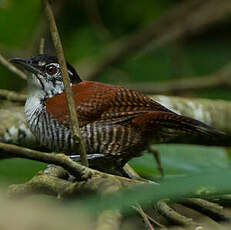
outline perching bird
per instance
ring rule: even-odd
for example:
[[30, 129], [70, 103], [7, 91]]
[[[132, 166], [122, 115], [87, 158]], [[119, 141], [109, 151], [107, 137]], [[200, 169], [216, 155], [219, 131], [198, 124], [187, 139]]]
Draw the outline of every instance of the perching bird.
[[[164, 143], [182, 132], [191, 135], [203, 135], [215, 137], [223, 133], [195, 119], [176, 114], [160, 104], [138, 92], [119, 86], [90, 81], [83, 81], [72, 66], [67, 63], [68, 71], [79, 120], [82, 137], [85, 145], [88, 157], [91, 161], [92, 167], [104, 170], [107, 169], [121, 169], [127, 161], [140, 155], [142, 151], [146, 149], [149, 144], [154, 143]], [[53, 151], [64, 152], [68, 155], [76, 154], [70, 128], [70, 119], [67, 106], [63, 82], [57, 58], [46, 55], [38, 55], [28, 59], [18, 58], [11, 59], [12, 62], [20, 65], [30, 72], [31, 76], [28, 79], [28, 96], [25, 107], [26, 118], [29, 126], [39, 143]]]

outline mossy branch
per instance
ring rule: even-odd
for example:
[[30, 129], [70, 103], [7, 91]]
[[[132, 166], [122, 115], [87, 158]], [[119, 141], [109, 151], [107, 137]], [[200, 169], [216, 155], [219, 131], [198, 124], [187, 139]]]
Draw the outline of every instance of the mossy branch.
[[94, 176], [96, 176], [100, 175], [105, 178], [113, 179], [115, 178], [120, 182], [123, 184], [146, 183], [141, 181], [136, 180], [132, 180], [124, 177], [116, 176], [95, 170], [82, 165], [68, 158], [66, 155], [62, 154], [47, 153], [25, 148], [10, 144], [0, 143], [0, 148], [1, 154], [8, 153], [8, 154], [12, 154], [13, 157], [17, 157], [22, 158], [34, 160], [50, 164], [54, 164], [62, 167], [65, 169], [75, 177], [80, 180], [86, 180]]

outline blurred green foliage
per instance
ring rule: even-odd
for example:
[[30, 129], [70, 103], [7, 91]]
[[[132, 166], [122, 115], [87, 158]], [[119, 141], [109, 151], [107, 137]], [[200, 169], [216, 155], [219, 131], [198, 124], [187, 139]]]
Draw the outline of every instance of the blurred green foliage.
[[146, 184], [135, 186], [131, 188], [127, 188], [119, 191], [113, 194], [101, 196], [97, 195], [90, 197], [82, 197], [81, 201], [76, 202], [72, 201], [70, 205], [74, 210], [78, 205], [82, 205], [83, 210], [87, 210], [89, 214], [90, 213], [95, 215], [105, 210], [109, 210], [113, 209], [115, 210], [119, 209], [123, 211], [127, 214], [130, 212], [134, 212], [134, 206], [141, 203], [143, 207], [147, 207], [151, 203], [156, 203], [161, 200], [166, 199], [166, 197], [170, 199], [170, 202], [175, 202], [180, 201], [184, 198], [193, 197], [207, 198], [230, 193], [230, 178], [231, 174], [230, 170], [225, 169], [217, 171], [206, 171], [202, 174], [195, 175], [185, 178], [180, 178], [170, 179], [163, 182], [159, 185], [153, 184]]
[[31, 42], [31, 38], [36, 31], [39, 21], [41, 11], [40, 6], [40, 0], [30, 1], [25, 0], [15, 1], [11, 0], [7, 2], [5, 7], [1, 9], [0, 5], [0, 26], [1, 28], [0, 43], [8, 49], [15, 49], [15, 48], [19, 49], [26, 48], [29, 42]]
[[[107, 33], [99, 26], [95, 26], [88, 14], [87, 6], [81, 1], [61, 1], [57, 9], [57, 21], [64, 47], [66, 57], [72, 63], [77, 63], [83, 59], [91, 57], [96, 60], [104, 55], [106, 46], [120, 38], [128, 35], [151, 24], [161, 16], [171, 7], [182, 1], [176, 0], [155, 1], [147, 0], [143, 1], [137, 0], [125, 2], [121, 0], [103, 1], [98, 1], [98, 9], [103, 26]], [[101, 75], [99, 80], [119, 84], [126, 82], [159, 81], [210, 74], [217, 70], [231, 60], [231, 55], [230, 31], [226, 31], [230, 24], [226, 22], [212, 27], [184, 40], [177, 41], [152, 52], [151, 47], [147, 51], [138, 53], [122, 62], [114, 69], [110, 69]], [[44, 18], [39, 0], [30, 1], [4, 0], [5, 4], [0, 5], [0, 45], [1, 53], [7, 57], [14, 55], [23, 56], [33, 55], [37, 53], [40, 30], [44, 23]], [[204, 170], [227, 168], [230, 163], [224, 148], [170, 145], [157, 146], [161, 154], [164, 169], [167, 177], [171, 176], [188, 175], [194, 173], [200, 173]], [[20, 159], [0, 160], [0, 180], [10, 183], [21, 182], [28, 180], [40, 169], [44, 168], [44, 164]], [[143, 158], [135, 158], [131, 163], [142, 175], [151, 178], [158, 174], [155, 163], [151, 155], [146, 154]], [[20, 90], [26, 85], [4, 67], [0, 65], [0, 88]], [[231, 99], [230, 90], [218, 89], [213, 89], [190, 93], [190, 96], [199, 96], [208, 98]]]

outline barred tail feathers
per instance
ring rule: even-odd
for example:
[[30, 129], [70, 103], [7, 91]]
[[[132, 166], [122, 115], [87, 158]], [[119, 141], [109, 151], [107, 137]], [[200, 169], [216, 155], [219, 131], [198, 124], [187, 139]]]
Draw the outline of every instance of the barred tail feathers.
[[196, 135], [201, 135], [213, 137], [217, 136], [221, 136], [225, 135], [225, 133], [214, 128], [202, 122], [189, 117], [184, 116], [173, 113], [163, 112], [146, 112], [148, 113], [143, 113], [139, 115], [131, 121], [136, 125], [142, 127], [146, 129], [153, 129], [154, 125], [156, 127], [162, 127], [172, 129], [183, 132]]

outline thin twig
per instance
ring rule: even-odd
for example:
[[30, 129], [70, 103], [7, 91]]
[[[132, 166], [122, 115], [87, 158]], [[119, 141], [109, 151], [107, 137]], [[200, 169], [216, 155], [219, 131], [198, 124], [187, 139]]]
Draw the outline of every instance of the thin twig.
[[162, 178], [164, 177], [164, 171], [162, 167], [160, 156], [159, 151], [152, 146], [148, 146], [148, 149], [147, 150], [151, 153], [152, 153], [156, 161], [158, 169], [160, 173]]
[[113, 175], [98, 171], [84, 166], [68, 158], [66, 155], [62, 154], [47, 153], [34, 150], [17, 146], [17, 145], [1, 143], [0, 141], [0, 149], [1, 153], [0, 156], [3, 155], [4, 157], [4, 152], [5, 152], [9, 155], [10, 153], [12, 157], [22, 158], [34, 160], [50, 164], [54, 164], [62, 167], [65, 169], [72, 175], [78, 179], [83, 180], [88, 179], [94, 176], [98, 176], [101, 175], [102, 177], [109, 178], [115, 178], [122, 183], [127, 184], [142, 184], [146, 183], [146, 182], [141, 181]]
[[13, 91], [8, 90], [0, 89], [0, 99], [3, 99], [15, 102], [24, 103], [25, 103], [26, 99], [27, 99], [27, 95], [23, 94], [20, 94]]
[[154, 224], [158, 226], [160, 228], [162, 229], [160, 230], [167, 230], [167, 228], [163, 225], [158, 222], [148, 215], [147, 214], [148, 219]]
[[123, 168], [127, 174], [131, 176], [132, 178], [136, 178], [140, 179], [141, 178], [139, 174], [127, 163], [126, 165], [125, 163], [125, 166]]
[[230, 219], [231, 216], [230, 216], [228, 212], [225, 211], [223, 206], [220, 205], [213, 202], [209, 201], [199, 198], [189, 198], [185, 200], [182, 203], [185, 205], [193, 206], [194, 208], [198, 208], [199, 210], [206, 211], [204, 212], [211, 214], [209, 215], [215, 216], [219, 219], [226, 220]]
[[42, 37], [40, 41], [39, 52], [40, 54], [44, 54], [44, 53], [45, 49], [44, 51], [45, 45], [45, 39], [43, 38]]
[[227, 195], [218, 196], [220, 197], [216, 197], [209, 199], [213, 202], [216, 202], [223, 205], [230, 205], [231, 203], [231, 194], [225, 194]]
[[83, 142], [82, 139], [76, 110], [72, 90], [70, 86], [70, 81], [67, 70], [66, 61], [65, 61], [63, 49], [59, 35], [55, 21], [54, 15], [50, 5], [49, 0], [43, 0], [45, 9], [45, 12], [50, 26], [50, 30], [52, 38], [57, 55], [60, 66], [64, 84], [68, 107], [70, 115], [70, 124], [72, 132], [72, 136], [77, 149], [80, 154], [81, 158], [81, 161], [83, 165], [88, 166], [88, 161], [86, 155], [86, 150]]
[[182, 215], [171, 208], [165, 201], [161, 200], [157, 202], [157, 207], [159, 212], [168, 219], [175, 223], [179, 224], [183, 226], [192, 226], [196, 225], [191, 218], [188, 218]]
[[12, 72], [19, 76], [21, 79], [25, 80], [27, 79], [27, 75], [11, 63], [4, 57], [0, 54], [0, 63], [6, 67]]
[[0, 150], [1, 150], [7, 153], [12, 153], [12, 157], [17, 157], [29, 159], [38, 161], [46, 163], [58, 165], [62, 167], [68, 171], [74, 176], [78, 178], [80, 177], [80, 178], [84, 175], [85, 179], [91, 176], [93, 171], [90, 169], [75, 162], [68, 158], [66, 155], [62, 154], [55, 154], [42, 152], [26, 148], [25, 148], [10, 144], [0, 143]]
[[149, 220], [148, 216], [147, 215], [144, 211], [140, 205], [137, 205], [137, 210], [142, 217], [145, 223], [150, 230], [154, 230], [154, 228]]
[[[145, 224], [147, 225], [149, 229], [154, 230], [154, 228], [150, 222], [151, 221], [149, 221], [151, 217], [150, 217], [147, 215], [139, 204], [138, 204], [134, 207], [135, 209], [136, 210], [137, 210], [144, 220]], [[140, 180], [144, 181], [143, 180], [143, 178], [131, 167], [128, 163], [124, 166], [124, 170], [130, 175], [134, 178]], [[162, 227], [164, 226], [158, 223], [158, 222], [153, 220], [155, 224], [159, 225], [158, 226]]]
[[227, 88], [227, 87], [231, 88], [231, 81], [230, 77], [231, 73], [231, 63], [228, 63], [216, 72], [205, 76], [196, 76], [192, 78], [185, 78], [174, 80], [167, 81], [163, 82], [150, 82], [135, 84], [125, 84], [125, 86], [131, 89], [139, 91], [145, 94], [156, 94], [177, 93], [177, 94], [188, 91], [192, 91], [217, 87], [223, 87]]

